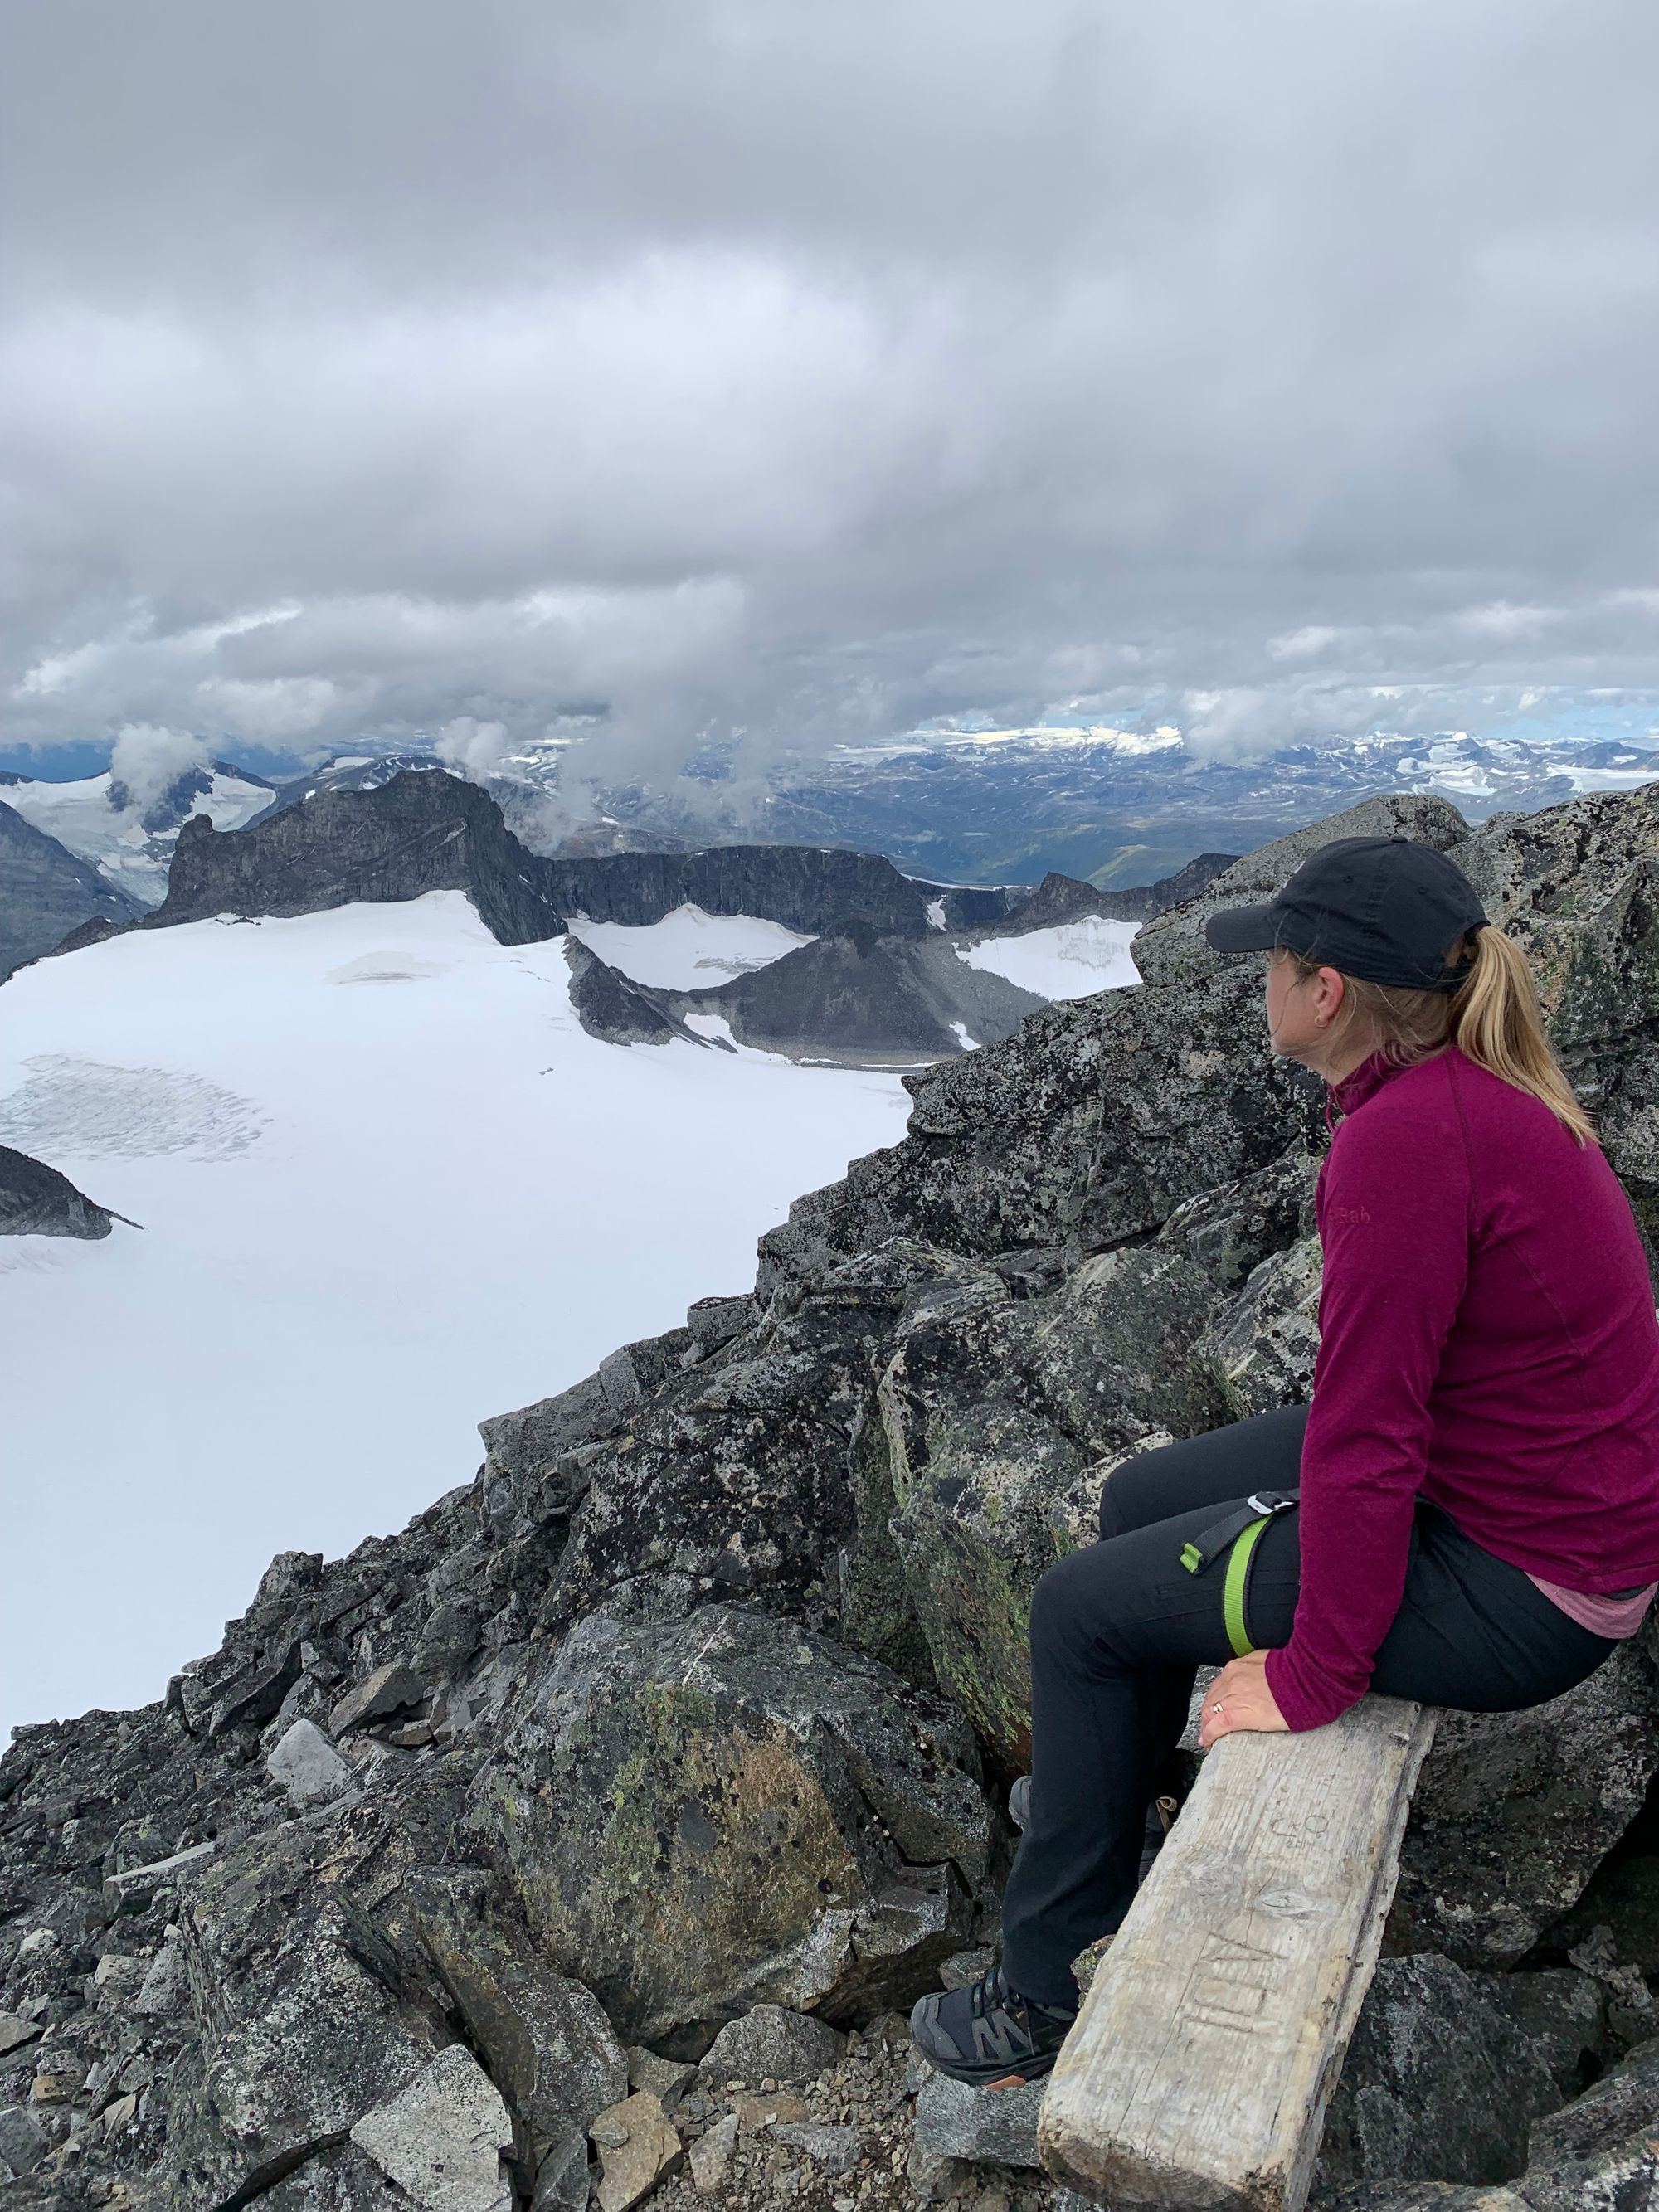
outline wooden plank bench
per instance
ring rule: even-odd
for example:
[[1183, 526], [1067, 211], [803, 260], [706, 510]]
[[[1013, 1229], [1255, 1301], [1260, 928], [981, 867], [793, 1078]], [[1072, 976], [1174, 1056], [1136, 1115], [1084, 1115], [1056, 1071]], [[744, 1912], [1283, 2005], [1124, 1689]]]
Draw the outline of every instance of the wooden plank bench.
[[1037, 2144], [1048, 2172], [1116, 2212], [1302, 2212], [1328, 2100], [1377, 1957], [1413, 1786], [1434, 1730], [1432, 1710], [1370, 1696], [1329, 1726], [1297, 1735], [1243, 1733], [1224, 1738], [1206, 1758], [1196, 1785], [1100, 1967], [1044, 2096]]

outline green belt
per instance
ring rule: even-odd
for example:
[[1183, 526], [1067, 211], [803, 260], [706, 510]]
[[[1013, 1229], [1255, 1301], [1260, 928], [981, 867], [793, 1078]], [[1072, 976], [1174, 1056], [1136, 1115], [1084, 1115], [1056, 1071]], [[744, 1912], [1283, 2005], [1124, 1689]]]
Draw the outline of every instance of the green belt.
[[1235, 1656], [1245, 1656], [1255, 1648], [1249, 1638], [1245, 1609], [1250, 1557], [1269, 1521], [1297, 1506], [1300, 1491], [1254, 1492], [1245, 1505], [1182, 1547], [1180, 1563], [1190, 1574], [1202, 1574], [1224, 1551], [1228, 1553], [1223, 1594], [1224, 1623]]

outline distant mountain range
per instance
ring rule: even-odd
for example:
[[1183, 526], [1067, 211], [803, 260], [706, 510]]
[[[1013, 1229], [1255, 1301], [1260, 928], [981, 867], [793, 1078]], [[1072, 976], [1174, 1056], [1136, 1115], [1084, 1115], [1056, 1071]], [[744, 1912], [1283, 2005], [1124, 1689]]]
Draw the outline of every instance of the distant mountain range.
[[[1052, 871], [1105, 887], [1148, 884], [1206, 851], [1244, 851], [1383, 792], [1445, 797], [1477, 823], [1502, 811], [1529, 812], [1589, 792], [1626, 789], [1659, 776], [1659, 745], [1604, 738], [1446, 734], [1426, 739], [1384, 735], [1294, 745], [1246, 762], [1215, 758], [1193, 750], [1179, 731], [1098, 728], [927, 732], [870, 747], [839, 747], [818, 760], [781, 762], [760, 805], [723, 802], [727, 763], [715, 752], [692, 764], [668, 795], [641, 784], [604, 793], [599, 814], [563, 850], [657, 850], [746, 842], [841, 847], [884, 854], [915, 875], [958, 884], [1034, 884]], [[510, 824], [532, 849], [545, 850], [565, 747], [550, 740], [512, 752], [485, 781]], [[329, 789], [369, 787], [406, 769], [434, 765], [428, 756], [344, 756], [276, 793], [276, 807]]]
[[[1585, 793], [1629, 788], [1659, 776], [1659, 743], [1526, 735], [1369, 738], [1298, 744], [1249, 761], [1218, 760], [1193, 750], [1179, 731], [1094, 727], [924, 732], [872, 747], [839, 747], [818, 760], [782, 759], [760, 802], [725, 800], [728, 763], [714, 752], [694, 763], [665, 794], [641, 783], [605, 793], [599, 817], [562, 842], [551, 829], [565, 744], [552, 739], [521, 746], [482, 781], [516, 835], [533, 853], [570, 859], [621, 852], [659, 854], [742, 844], [831, 848], [884, 856], [909, 875], [956, 886], [1035, 885], [1051, 871], [1107, 889], [1148, 885], [1206, 852], [1240, 853], [1381, 792], [1443, 795], [1477, 823], [1499, 811], [1532, 811]], [[361, 752], [339, 757], [283, 785], [222, 762], [184, 774], [146, 806], [107, 775], [58, 785], [0, 773], [0, 799], [143, 908], [160, 903], [178, 830], [192, 816], [228, 830], [331, 793], [375, 789], [404, 772], [441, 769], [429, 751]]]
[[[1251, 761], [1216, 760], [1192, 751], [1179, 732], [1041, 729], [922, 735], [878, 747], [838, 750], [820, 762], [781, 769], [762, 812], [768, 839], [847, 844], [889, 854], [900, 866], [951, 882], [1034, 882], [1053, 870], [1103, 886], [1141, 883], [1171, 872], [1202, 850], [1246, 851], [1376, 794], [1441, 794], [1475, 823], [1501, 811], [1533, 811], [1590, 791], [1627, 789], [1659, 775], [1659, 747], [1602, 740], [1446, 735], [1430, 741], [1389, 736], [1292, 746]], [[608, 794], [617, 839], [657, 842], [678, 827], [648, 792]], [[533, 785], [545, 784], [553, 764], [529, 755], [502, 765]], [[710, 794], [718, 804], [718, 763]]]

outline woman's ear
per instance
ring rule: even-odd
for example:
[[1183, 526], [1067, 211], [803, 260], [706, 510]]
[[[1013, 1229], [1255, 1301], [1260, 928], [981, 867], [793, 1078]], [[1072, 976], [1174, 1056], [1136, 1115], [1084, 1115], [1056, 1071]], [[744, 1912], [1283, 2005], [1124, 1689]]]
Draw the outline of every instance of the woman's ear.
[[1320, 1025], [1328, 1025], [1339, 1018], [1346, 995], [1346, 981], [1340, 972], [1331, 967], [1322, 967], [1318, 971], [1316, 997], [1316, 1018]]

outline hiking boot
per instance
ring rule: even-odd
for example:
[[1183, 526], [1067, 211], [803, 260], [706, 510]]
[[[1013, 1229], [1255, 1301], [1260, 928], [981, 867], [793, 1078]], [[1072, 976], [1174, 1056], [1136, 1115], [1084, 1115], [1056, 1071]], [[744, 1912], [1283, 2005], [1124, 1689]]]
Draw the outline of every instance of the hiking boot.
[[1056, 2008], [1035, 2004], [1008, 1988], [1000, 1965], [972, 1985], [921, 1998], [910, 2014], [911, 2034], [916, 2047], [938, 2071], [976, 2087], [994, 2089], [1021, 2086], [1048, 2074], [1077, 2016], [1076, 2007]]

